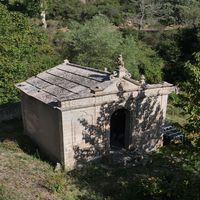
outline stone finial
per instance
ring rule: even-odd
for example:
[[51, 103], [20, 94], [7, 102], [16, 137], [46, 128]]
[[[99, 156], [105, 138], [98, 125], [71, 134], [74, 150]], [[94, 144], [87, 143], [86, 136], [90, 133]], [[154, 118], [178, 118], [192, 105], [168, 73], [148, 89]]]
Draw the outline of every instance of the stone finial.
[[42, 23], [44, 28], [46, 29], [47, 27], [46, 16], [46, 12], [44, 11], [41, 12]]
[[112, 71], [114, 72], [110, 75], [110, 78], [111, 80], [117, 77], [117, 75], [118, 75], [116, 71]]
[[147, 83], [145, 81], [145, 76], [143, 75], [141, 75], [140, 83], [143, 85]]
[[123, 58], [121, 53], [118, 57], [118, 77], [120, 78], [125, 77], [130, 78], [131, 76], [131, 75], [127, 70], [124, 65], [124, 63]]
[[64, 61], [65, 64], [68, 64], [69, 62], [68, 58], [67, 60], [66, 58]]
[[127, 78], [131, 78], [131, 75], [127, 70], [124, 65], [124, 63], [123, 59], [122, 54], [120, 54], [117, 59], [118, 69], [116, 72], [115, 70], [111, 76], [110, 74], [110, 79], [117, 78], [121, 78], [125, 77]]
[[123, 58], [121, 53], [118, 57], [117, 62], [119, 68], [122, 67], [124, 68], [124, 63]]

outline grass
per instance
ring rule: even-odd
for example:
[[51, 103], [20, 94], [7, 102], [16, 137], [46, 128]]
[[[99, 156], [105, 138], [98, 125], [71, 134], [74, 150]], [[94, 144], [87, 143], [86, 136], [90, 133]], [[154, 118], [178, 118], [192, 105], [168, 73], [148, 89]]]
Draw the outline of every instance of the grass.
[[100, 164], [91, 165], [87, 167], [67, 172], [54, 172], [53, 166], [40, 154], [37, 148], [27, 137], [22, 135], [23, 129], [21, 120], [14, 120], [0, 124], [0, 200], [13, 200], [17, 199], [24, 200], [34, 199], [39, 200], [45, 199], [60, 200], [121, 200], [144, 199], [153, 200], [168, 199], [177, 200], [181, 199], [196, 200], [200, 199], [200, 154], [199, 149], [192, 146], [173, 145], [161, 148], [159, 151], [149, 154], [153, 162], [146, 165], [134, 166], [128, 168], [107, 166]]
[[4, 186], [2, 185], [0, 185], [0, 200], [15, 200], [16, 198], [15, 197], [10, 195], [11, 194], [7, 194], [10, 192], [6, 191], [6, 190]]
[[187, 122], [187, 116], [183, 115], [182, 112], [183, 112], [181, 108], [179, 107], [175, 107], [174, 105], [170, 104], [168, 104], [167, 110], [167, 114], [166, 116], [167, 120], [175, 124], [177, 124], [181, 126], [182, 128]]

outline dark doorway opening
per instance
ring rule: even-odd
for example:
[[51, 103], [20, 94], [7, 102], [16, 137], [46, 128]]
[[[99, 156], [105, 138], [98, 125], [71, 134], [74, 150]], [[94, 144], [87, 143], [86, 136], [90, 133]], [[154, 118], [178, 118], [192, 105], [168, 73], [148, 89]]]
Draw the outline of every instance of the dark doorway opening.
[[125, 137], [127, 129], [127, 110], [123, 109], [119, 109], [112, 114], [110, 122], [110, 142], [111, 148], [114, 147], [125, 148]]

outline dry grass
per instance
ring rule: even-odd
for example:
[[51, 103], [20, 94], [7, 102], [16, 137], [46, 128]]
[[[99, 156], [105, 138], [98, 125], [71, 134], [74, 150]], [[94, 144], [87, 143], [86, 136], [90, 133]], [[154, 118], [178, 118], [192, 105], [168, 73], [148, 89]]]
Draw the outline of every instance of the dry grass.
[[0, 133], [0, 200], [61, 200], [107, 200], [158, 199], [173, 199], [171, 200], [188, 199], [192, 200], [200, 199], [200, 159], [199, 150], [191, 147], [175, 146], [162, 149], [158, 152], [151, 154], [153, 162], [145, 166], [134, 166], [127, 168], [117, 166], [113, 167], [97, 164], [81, 169], [68, 172], [54, 172], [52, 164], [45, 160], [42, 155], [38, 153], [37, 147], [26, 137], [22, 135], [23, 131], [21, 121], [16, 120], [1, 124]]
[[[26, 199], [35, 199], [61, 199], [61, 195], [60, 195], [62, 187], [64, 187], [67, 182], [67, 180], [64, 173], [55, 173], [51, 164], [41, 159], [37, 149], [31, 142], [27, 137], [22, 135], [23, 129], [22, 131], [21, 121], [12, 121], [10, 122], [1, 124], [0, 137], [0, 184], [0, 194], [3, 199], [14, 199], [14, 197], [21, 200]], [[29, 148], [28, 152], [26, 150]]]

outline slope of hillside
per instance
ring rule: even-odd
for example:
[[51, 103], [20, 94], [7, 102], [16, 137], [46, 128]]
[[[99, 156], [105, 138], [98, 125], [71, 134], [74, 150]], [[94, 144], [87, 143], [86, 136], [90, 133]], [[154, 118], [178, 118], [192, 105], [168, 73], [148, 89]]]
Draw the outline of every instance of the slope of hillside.
[[147, 164], [134, 165], [126, 167], [109, 164], [96, 164], [80, 169], [74, 170], [70, 172], [55, 172], [53, 165], [46, 161], [44, 157], [39, 153], [37, 148], [27, 137], [23, 135], [22, 122], [18, 120], [13, 120], [0, 125], [0, 200], [13, 200], [18, 199], [22, 200], [37, 199], [54, 200], [58, 199], [75, 200], [104, 200], [141, 199], [186, 199], [195, 200], [200, 198], [200, 157], [199, 150], [192, 147], [180, 146], [182, 145], [165, 147], [156, 152], [149, 155], [152, 161]]

